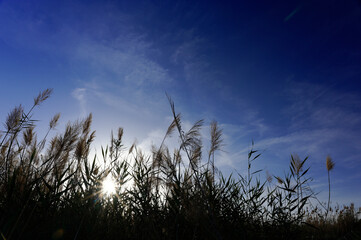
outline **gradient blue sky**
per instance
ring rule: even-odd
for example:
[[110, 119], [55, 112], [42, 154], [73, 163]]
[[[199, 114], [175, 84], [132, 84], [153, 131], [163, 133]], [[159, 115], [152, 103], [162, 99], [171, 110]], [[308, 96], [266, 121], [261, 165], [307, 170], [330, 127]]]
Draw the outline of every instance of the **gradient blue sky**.
[[[361, 2], [356, 0], [292, 1], [241, 1], [237, 3], [220, 1], [62, 1], [0, 0], [0, 115], [3, 122], [11, 108], [21, 103], [29, 108], [32, 98], [45, 88], [54, 88], [54, 94], [35, 114], [40, 134], [54, 113], [61, 112], [62, 116], [58, 131], [62, 131], [65, 122], [83, 117], [92, 111], [94, 118], [93, 128], [97, 131], [97, 144], [106, 144], [111, 130], [121, 126], [125, 128], [125, 142], [129, 147], [136, 138], [139, 145], [145, 148], [160, 142], [172, 117], [165, 92], [171, 95], [187, 126], [198, 119], [205, 119], [206, 125], [216, 119], [224, 130], [225, 150], [216, 157], [216, 165], [226, 173], [237, 171], [244, 174], [246, 167], [246, 155], [254, 139], [256, 148], [264, 153], [255, 164], [255, 169], [263, 169], [275, 175], [282, 175], [287, 171], [291, 153], [296, 153], [302, 158], [309, 155], [310, 176], [314, 178], [312, 185], [322, 201], [328, 197], [325, 158], [329, 154], [336, 164], [330, 176], [333, 183], [332, 198], [334, 203], [347, 204], [354, 202], [361, 207]], [[203, 133], [209, 133], [206, 126]]]

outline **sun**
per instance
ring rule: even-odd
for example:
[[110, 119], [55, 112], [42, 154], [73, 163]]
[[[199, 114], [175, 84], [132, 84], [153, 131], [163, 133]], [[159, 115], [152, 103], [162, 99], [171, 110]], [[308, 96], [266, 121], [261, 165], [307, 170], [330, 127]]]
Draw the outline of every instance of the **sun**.
[[109, 196], [115, 194], [116, 192], [116, 184], [114, 180], [112, 179], [110, 175], [109, 175], [103, 180], [102, 185], [102, 192], [105, 196]]

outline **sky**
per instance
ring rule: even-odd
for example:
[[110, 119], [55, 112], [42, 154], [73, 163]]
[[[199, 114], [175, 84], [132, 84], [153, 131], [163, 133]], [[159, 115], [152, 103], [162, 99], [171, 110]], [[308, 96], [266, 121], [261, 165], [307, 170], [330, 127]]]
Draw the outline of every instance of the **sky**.
[[[308, 156], [309, 176], [313, 178], [311, 185], [321, 201], [327, 201], [328, 195], [326, 156], [331, 156], [336, 165], [331, 173], [332, 203], [361, 205], [361, 0], [243, 1], [96, 1], [64, 0], [60, 1], [30, 0], [0, 0], [0, 116], [3, 123], [10, 109], [20, 104], [30, 109], [34, 95], [47, 88], [54, 88], [54, 94], [34, 114], [39, 135], [43, 133], [52, 116], [60, 111], [62, 117], [56, 131], [62, 132], [66, 123], [93, 114], [93, 127], [97, 136], [95, 148], [108, 143], [110, 131], [124, 127], [124, 142], [129, 147], [135, 140], [145, 151], [153, 144], [159, 144], [172, 120], [171, 110], [165, 92], [175, 101], [176, 112], [181, 112], [185, 127], [189, 127], [197, 120], [204, 119], [204, 149], [206, 152], [210, 121], [216, 120], [223, 130], [224, 148], [216, 157], [216, 165], [225, 174], [246, 172], [247, 154], [253, 141], [262, 154], [254, 164], [255, 170], [262, 169], [260, 177], [264, 177], [266, 172], [276, 176], [287, 174], [291, 154], [298, 154], [302, 159]], [[170, 139], [168, 143], [171, 147], [177, 139]]]

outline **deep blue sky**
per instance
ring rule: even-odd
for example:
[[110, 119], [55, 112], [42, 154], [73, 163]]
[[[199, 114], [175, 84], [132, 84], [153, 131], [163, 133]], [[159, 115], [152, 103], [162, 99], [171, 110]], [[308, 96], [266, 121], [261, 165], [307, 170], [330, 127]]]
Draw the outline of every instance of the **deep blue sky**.
[[[237, 170], [242, 174], [245, 170], [246, 155], [252, 140], [264, 153], [255, 166], [276, 175], [282, 175], [287, 170], [291, 153], [296, 153], [302, 158], [309, 155], [310, 174], [314, 179], [312, 185], [322, 201], [327, 197], [327, 173], [325, 165], [326, 156], [330, 155], [336, 164], [331, 176], [333, 183], [333, 202], [344, 204], [354, 202], [361, 206], [361, 80], [361, 2], [356, 0], [304, 1], [245, 1], [236, 3], [216, 1], [36, 1], [2, 0], [0, 4], [0, 78], [1, 88], [0, 115], [4, 121], [7, 113], [12, 107], [21, 103], [29, 108], [33, 96], [45, 88], [54, 88], [54, 96], [36, 112], [35, 117], [42, 120], [38, 125], [40, 133], [52, 115], [58, 112], [62, 112], [62, 125], [57, 128], [60, 132], [65, 122], [83, 117], [92, 112], [94, 116], [94, 127], [97, 131], [97, 144], [106, 144], [110, 131], [120, 126], [125, 127], [125, 141], [129, 146], [136, 139], [145, 150], [153, 143], [159, 143], [170, 121], [170, 109], [164, 93], [168, 92], [175, 101], [177, 110], [183, 113], [183, 121], [188, 127], [193, 122], [203, 117], [208, 125], [211, 120], [217, 120], [224, 130], [225, 151], [216, 158], [217, 166], [226, 173]], [[209, 132], [206, 126], [203, 133]]]

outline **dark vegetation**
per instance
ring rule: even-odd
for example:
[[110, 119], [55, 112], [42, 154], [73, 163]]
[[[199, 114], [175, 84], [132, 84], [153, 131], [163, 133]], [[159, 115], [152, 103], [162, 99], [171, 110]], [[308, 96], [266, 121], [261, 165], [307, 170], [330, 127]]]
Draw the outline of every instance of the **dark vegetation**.
[[[211, 138], [210, 149], [206, 154], [202, 147], [200, 131], [204, 121], [197, 121], [188, 132], [182, 128], [181, 117], [175, 110], [173, 102], [169, 99], [173, 116], [173, 120], [166, 132], [162, 145], [152, 148], [152, 154], [146, 155], [134, 144], [128, 149], [122, 143], [123, 131], [120, 127], [116, 135], [112, 134], [109, 146], [101, 147], [101, 156], [91, 156], [90, 149], [96, 133], [91, 131], [91, 114], [84, 120], [68, 124], [63, 134], [57, 134], [47, 141], [47, 135], [39, 141], [34, 130], [33, 110], [51, 95], [51, 90], [46, 90], [36, 97], [32, 108], [27, 112], [20, 106], [11, 111], [6, 120], [0, 139], [0, 226], [1, 238], [9, 240], [22, 239], [361, 239], [360, 222], [357, 211], [353, 205], [333, 208], [328, 203], [312, 205], [317, 200], [309, 185], [311, 179], [307, 177], [307, 158], [303, 160], [294, 155], [291, 157], [289, 173], [282, 177], [268, 176], [267, 180], [261, 182], [259, 172], [252, 171], [252, 163], [261, 155], [253, 147], [248, 154], [248, 172], [244, 177], [240, 174], [226, 177], [214, 166], [216, 154], [222, 147], [222, 132], [216, 122], [212, 122], [210, 129]], [[103, 180], [111, 177], [116, 183], [116, 194], [107, 194], [102, 191]], [[166, 138], [173, 134], [180, 139], [178, 148], [171, 152], [165, 145]], [[60, 115], [56, 115], [50, 122], [48, 133], [55, 128]], [[329, 175], [334, 165], [331, 158], [327, 158], [326, 168]]]

